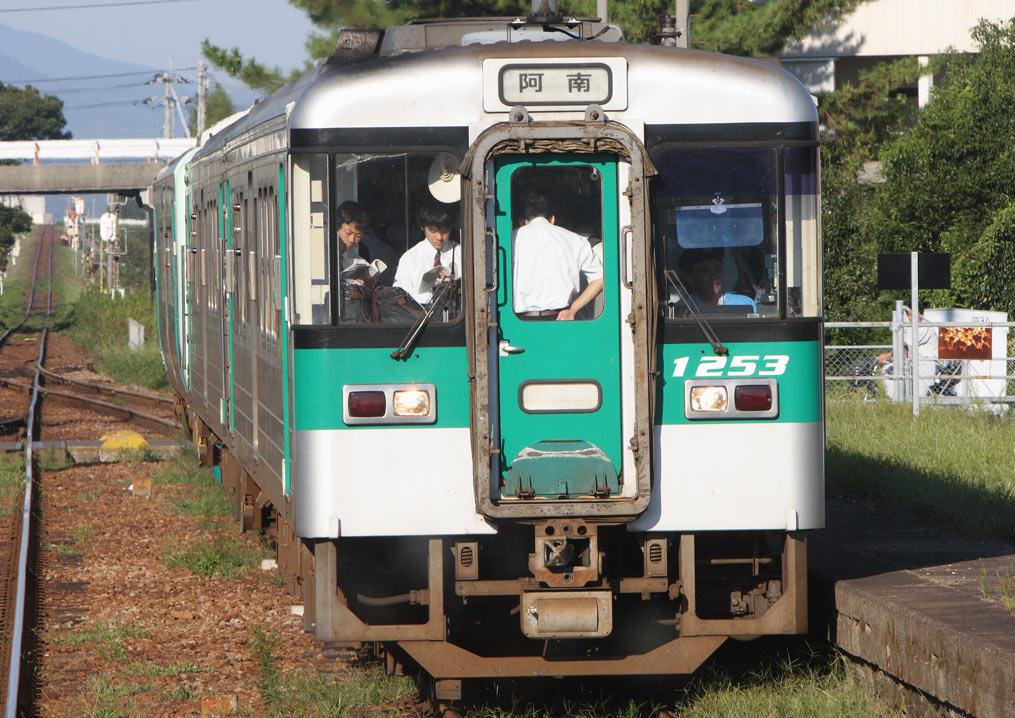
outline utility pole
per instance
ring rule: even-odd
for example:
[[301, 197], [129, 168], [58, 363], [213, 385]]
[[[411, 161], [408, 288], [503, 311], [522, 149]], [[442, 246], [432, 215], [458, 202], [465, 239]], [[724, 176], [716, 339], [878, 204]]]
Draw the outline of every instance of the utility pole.
[[164, 86], [164, 138], [173, 138], [171, 103], [170, 88], [170, 79], [163, 80]]
[[163, 83], [164, 87], [164, 98], [153, 97], [144, 100], [144, 104], [155, 105], [161, 101], [164, 106], [164, 138], [173, 138], [173, 121], [172, 112], [175, 105], [179, 114], [182, 125], [187, 136], [189, 136], [189, 132], [181, 110], [180, 106], [189, 102], [191, 97], [180, 98], [176, 96], [175, 90], [171, 85], [179, 83], [188, 83], [187, 79], [175, 75], [170, 65], [169, 71], [155, 75], [147, 84]]
[[207, 76], [206, 72], [207, 66], [204, 60], [200, 60], [198, 66], [198, 94], [197, 117], [197, 135], [199, 136], [205, 131], [206, 115]]

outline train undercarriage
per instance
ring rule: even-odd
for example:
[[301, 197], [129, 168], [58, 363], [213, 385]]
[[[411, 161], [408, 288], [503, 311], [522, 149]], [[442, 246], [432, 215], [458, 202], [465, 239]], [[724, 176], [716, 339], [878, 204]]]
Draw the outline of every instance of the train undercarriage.
[[496, 535], [477, 537], [374, 537], [307, 541], [294, 536], [282, 497], [267, 496], [258, 481], [193, 412], [185, 409], [203, 465], [219, 466], [224, 489], [244, 530], [262, 531], [277, 547], [279, 569], [290, 592], [304, 601], [304, 628], [323, 642], [355, 645], [382, 644], [390, 672], [398, 672], [406, 659], [433, 677], [436, 699], [460, 699], [463, 679], [497, 677], [691, 674], [727, 639], [806, 632], [806, 538], [795, 532], [633, 533], [617, 522], [593, 522], [576, 517], [502, 523]]

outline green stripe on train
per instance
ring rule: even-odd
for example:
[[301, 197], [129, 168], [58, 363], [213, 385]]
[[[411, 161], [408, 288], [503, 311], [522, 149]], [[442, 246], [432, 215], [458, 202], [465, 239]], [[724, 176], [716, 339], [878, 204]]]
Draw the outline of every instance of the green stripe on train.
[[295, 430], [352, 429], [377, 429], [377, 426], [347, 427], [342, 418], [343, 385], [351, 384], [434, 383], [437, 396], [437, 423], [422, 425], [391, 425], [402, 427], [439, 427], [448, 428], [469, 426], [469, 396], [468, 365], [465, 347], [428, 347], [416, 349], [407, 361], [395, 361], [390, 358], [391, 348], [294, 349]]
[[[741, 378], [749, 382], [750, 378], [774, 378], [778, 381], [779, 413], [777, 418], [744, 421], [815, 422], [821, 420], [821, 394], [823, 390], [819, 343], [815, 341], [803, 342], [743, 342], [725, 344], [730, 353], [724, 357], [716, 356], [709, 344], [668, 344], [660, 347], [659, 378], [655, 421], [664, 424], [704, 423], [700, 419], [692, 421], [686, 418], [684, 410], [684, 385], [686, 379]], [[726, 421], [705, 423], [729, 423]]]

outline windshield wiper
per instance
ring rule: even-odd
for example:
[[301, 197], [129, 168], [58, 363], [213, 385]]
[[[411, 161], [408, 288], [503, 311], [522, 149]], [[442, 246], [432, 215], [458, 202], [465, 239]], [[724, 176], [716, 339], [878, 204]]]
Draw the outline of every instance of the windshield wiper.
[[676, 272], [668, 269], [664, 271], [664, 275], [674, 289], [692, 317], [696, 320], [705, 337], [712, 347], [715, 354], [719, 356], [724, 356], [728, 354], [728, 349], [723, 344], [711, 326], [691, 298], [690, 294], [684, 286]]
[[454, 283], [453, 279], [449, 276], [440, 280], [432, 294], [430, 303], [423, 314], [416, 321], [397, 349], [390, 354], [391, 358], [397, 360], [404, 360], [410, 355], [415, 344], [423, 330], [439, 307], [443, 306], [443, 300], [450, 290]]

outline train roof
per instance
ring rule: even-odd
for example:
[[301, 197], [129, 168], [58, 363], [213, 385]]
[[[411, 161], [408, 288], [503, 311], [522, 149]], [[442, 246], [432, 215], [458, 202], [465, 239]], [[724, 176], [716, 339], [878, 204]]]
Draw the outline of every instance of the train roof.
[[[808, 89], [774, 62], [688, 49], [624, 43], [618, 27], [588, 19], [571, 21], [571, 31], [598, 39], [549, 42], [550, 33], [541, 32], [544, 41], [494, 42], [500, 29], [510, 26], [509, 17], [442, 21], [419, 21], [385, 31], [343, 30], [333, 55], [320, 61], [315, 68], [258, 103], [232, 123], [208, 134], [194, 160], [216, 153], [275, 118], [289, 115], [285, 124], [289, 130], [400, 127], [479, 127], [503, 120], [508, 108], [492, 112], [484, 101], [484, 84], [491, 81], [483, 66], [489, 61], [529, 63], [610, 62], [624, 73], [627, 94], [622, 108], [606, 106], [608, 118], [654, 125], [696, 125], [817, 122], [816, 108]], [[528, 107], [536, 119], [566, 119], [579, 110], [548, 112], [538, 107]], [[439, 47], [443, 43], [471, 40], [474, 44]], [[427, 49], [429, 42], [438, 44], [437, 49]]]
[[586, 62], [616, 57], [626, 65], [627, 107], [606, 114], [616, 120], [635, 120], [653, 124], [707, 124], [817, 122], [816, 108], [809, 92], [796, 78], [772, 62], [703, 51], [624, 43], [554, 42], [527, 42], [483, 44], [377, 58], [353, 64], [340, 65], [316, 78], [302, 93], [289, 118], [290, 129], [404, 126], [466, 126], [498, 119], [498, 113], [484, 110], [484, 83], [491, 79], [484, 75], [484, 63], [489, 60], [568, 62]]

